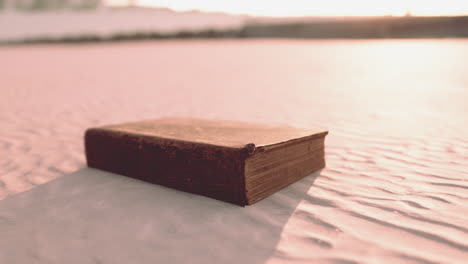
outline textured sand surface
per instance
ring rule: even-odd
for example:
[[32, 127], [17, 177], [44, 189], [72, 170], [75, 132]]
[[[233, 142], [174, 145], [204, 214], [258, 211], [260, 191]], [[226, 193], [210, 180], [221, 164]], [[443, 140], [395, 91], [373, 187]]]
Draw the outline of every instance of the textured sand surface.
[[[0, 263], [372, 263], [464, 263], [468, 257], [468, 83], [466, 67], [468, 59], [468, 41], [442, 40], [392, 41], [241, 41], [153, 42], [68, 46], [33, 46], [0, 48], [0, 208]], [[99, 171], [85, 168], [82, 137], [85, 129], [92, 126], [175, 115], [227, 119], [323, 128], [330, 130], [326, 143], [327, 168], [252, 206], [244, 208]]]

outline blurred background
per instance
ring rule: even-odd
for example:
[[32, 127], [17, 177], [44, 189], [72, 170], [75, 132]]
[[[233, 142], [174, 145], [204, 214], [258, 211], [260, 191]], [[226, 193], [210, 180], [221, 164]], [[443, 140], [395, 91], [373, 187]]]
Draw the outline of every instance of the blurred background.
[[368, 1], [364, 0], [344, 1], [266, 1], [262, 0], [248, 1], [191, 1], [183, 0], [169, 1], [147, 0], [0, 0], [0, 43], [13, 42], [17, 43], [57, 41], [61, 42], [96, 41], [131, 39], [192, 38], [427, 38], [468, 37], [468, 2], [455, 0], [441, 1]]

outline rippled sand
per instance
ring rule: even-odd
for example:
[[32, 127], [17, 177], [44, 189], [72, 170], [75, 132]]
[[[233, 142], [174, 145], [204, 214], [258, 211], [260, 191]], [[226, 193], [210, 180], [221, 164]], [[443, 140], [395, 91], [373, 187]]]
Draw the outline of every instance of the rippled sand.
[[[468, 257], [468, 86], [466, 67], [468, 59], [468, 41], [443, 40], [393, 41], [238, 41], [152, 42], [65, 46], [0, 47], [0, 200], [0, 249], [0, 263], [153, 263], [157, 262], [228, 263], [464, 263]], [[175, 115], [228, 119], [327, 128], [330, 132], [326, 142], [327, 167], [255, 205], [243, 208], [86, 168], [83, 151], [83, 131], [90, 126]]]

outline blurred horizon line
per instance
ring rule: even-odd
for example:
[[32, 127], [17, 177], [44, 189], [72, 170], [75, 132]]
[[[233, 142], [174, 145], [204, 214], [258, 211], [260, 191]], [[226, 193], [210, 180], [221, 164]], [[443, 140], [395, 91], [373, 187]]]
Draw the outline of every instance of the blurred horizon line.
[[436, 38], [459, 37], [468, 38], [468, 15], [452, 16], [416, 16], [408, 13], [404, 16], [391, 15], [357, 16], [320, 16], [282, 17], [237, 15], [221, 12], [207, 12], [199, 10], [178, 11], [168, 7], [142, 6], [135, 1], [122, 5], [111, 5], [107, 2], [99, 0], [0, 0], [0, 19], [5, 22], [0, 24], [0, 42], [81, 42], [140, 39], [197, 38]]

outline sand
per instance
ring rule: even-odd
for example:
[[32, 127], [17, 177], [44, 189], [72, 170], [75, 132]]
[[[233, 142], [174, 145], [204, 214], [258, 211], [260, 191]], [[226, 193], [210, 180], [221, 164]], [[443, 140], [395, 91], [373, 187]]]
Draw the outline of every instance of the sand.
[[[391, 41], [240, 41], [150, 42], [65, 46], [0, 47], [0, 200], [0, 263], [463, 263], [468, 257], [468, 145], [467, 112], [468, 84], [465, 63], [468, 59], [468, 41], [445, 40]], [[192, 116], [324, 128], [330, 131], [326, 143], [327, 167], [255, 205], [243, 208], [207, 198], [184, 193], [101, 171], [85, 168], [82, 133], [88, 127], [164, 116]]]

